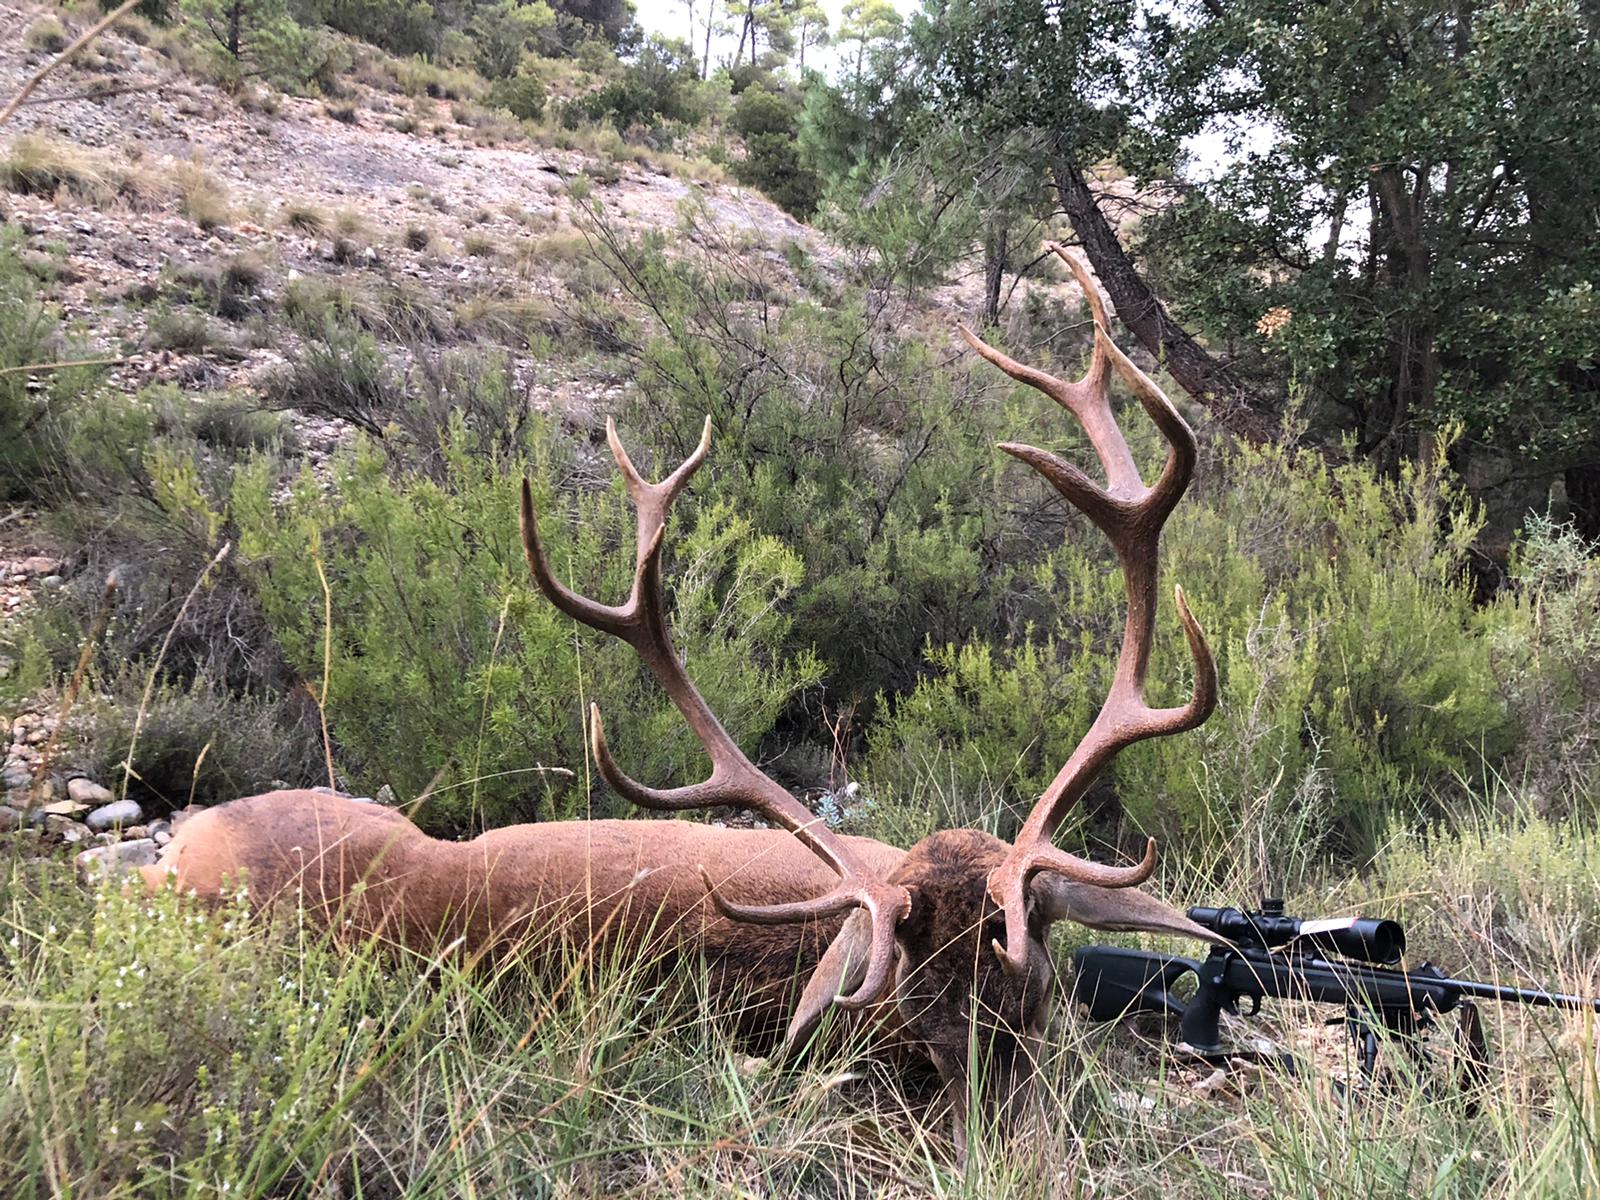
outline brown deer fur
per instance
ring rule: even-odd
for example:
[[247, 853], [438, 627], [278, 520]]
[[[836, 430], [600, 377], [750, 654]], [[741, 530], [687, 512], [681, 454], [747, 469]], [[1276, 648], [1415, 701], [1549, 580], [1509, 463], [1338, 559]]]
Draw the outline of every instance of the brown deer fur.
[[[146, 879], [156, 888], [172, 873], [179, 887], [213, 901], [242, 872], [257, 903], [294, 894], [319, 918], [424, 949], [457, 943], [470, 954], [543, 940], [661, 955], [664, 967], [703, 957], [719, 995], [738, 984], [749, 1026], [774, 1029], [788, 1016], [787, 1044], [804, 1043], [830, 1007], [885, 1021], [937, 1065], [949, 1091], [959, 1139], [977, 1061], [985, 1108], [1008, 1110], [1032, 1074], [1056, 981], [1045, 939], [1051, 923], [1067, 918], [1095, 928], [1163, 932], [1215, 941], [1212, 934], [1136, 888], [1156, 867], [1153, 841], [1138, 865], [1117, 867], [1086, 861], [1053, 845], [1058, 825], [1120, 750], [1138, 740], [1190, 730], [1207, 718], [1217, 700], [1216, 667], [1180, 590], [1176, 607], [1194, 663], [1192, 697], [1179, 708], [1155, 709], [1143, 698], [1157, 607], [1157, 545], [1161, 527], [1187, 487], [1198, 455], [1193, 433], [1160, 390], [1110, 343], [1104, 307], [1083, 264], [1056, 247], [1085, 290], [1097, 327], [1094, 353], [1085, 378], [1070, 384], [1016, 362], [962, 329], [971, 348], [1012, 377], [1049, 395], [1082, 424], [1106, 478], [1104, 487], [1070, 462], [1032, 446], [1006, 443], [1000, 448], [1035, 469], [1106, 534], [1119, 558], [1129, 601], [1123, 643], [1108, 698], [1080, 744], [1038, 801], [1013, 846], [977, 829], [941, 830], [906, 851], [834, 832], [744, 755], [706, 704], [671, 643], [662, 584], [662, 554], [669, 509], [709, 454], [710, 418], [697, 451], [659, 484], [644, 480], [609, 426], [610, 445], [637, 512], [635, 581], [625, 602], [613, 606], [569, 591], [545, 560], [528, 482], [522, 489], [522, 532], [528, 565], [545, 596], [567, 616], [628, 642], [698, 736], [713, 766], [705, 781], [663, 790], [632, 781], [611, 757], [598, 711], [591, 713], [591, 748], [600, 774], [614, 791], [639, 806], [668, 811], [731, 805], [755, 811], [779, 829], [738, 830], [680, 821], [607, 821], [526, 825], [493, 831], [465, 844], [432, 840], [395, 811], [313, 792], [278, 792], [232, 802], [188, 821]], [[1116, 420], [1109, 392], [1112, 374], [1122, 377], [1168, 442], [1168, 457], [1156, 482], [1146, 487]]]

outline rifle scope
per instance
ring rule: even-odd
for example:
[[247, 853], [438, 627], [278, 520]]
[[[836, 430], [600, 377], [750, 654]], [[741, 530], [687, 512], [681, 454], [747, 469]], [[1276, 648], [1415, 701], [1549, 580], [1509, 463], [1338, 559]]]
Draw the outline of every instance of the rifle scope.
[[1243, 911], [1233, 908], [1191, 907], [1187, 914], [1191, 920], [1242, 946], [1253, 946], [1265, 949], [1282, 946], [1299, 939], [1324, 952], [1374, 964], [1397, 963], [1406, 948], [1403, 928], [1393, 920], [1358, 918], [1301, 919], [1284, 915], [1282, 900], [1264, 900], [1260, 911]]

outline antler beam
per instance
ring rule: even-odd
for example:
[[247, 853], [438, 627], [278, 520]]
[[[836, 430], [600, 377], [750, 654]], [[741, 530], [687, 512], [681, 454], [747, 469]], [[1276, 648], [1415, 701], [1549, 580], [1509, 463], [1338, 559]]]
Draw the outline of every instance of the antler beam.
[[[1150, 838], [1142, 862], [1130, 868], [1090, 863], [1050, 844], [1061, 822], [1119, 750], [1140, 740], [1195, 728], [1209, 716], [1218, 698], [1215, 666], [1203, 633], [1189, 609], [1181, 588], [1176, 590], [1177, 607], [1194, 663], [1194, 687], [1190, 700], [1180, 707], [1156, 709], [1145, 703], [1144, 688], [1157, 608], [1158, 540], [1163, 525], [1190, 482], [1198, 452], [1192, 431], [1162, 391], [1109, 340], [1104, 304], [1087, 268], [1058, 244], [1049, 247], [1068, 265], [1089, 303], [1096, 329], [1089, 370], [1073, 384], [1019, 363], [991, 347], [962, 325], [959, 332], [973, 349], [1012, 378], [1044, 392], [1074, 416], [1084, 428], [1105, 475], [1104, 486], [1056, 454], [1028, 445], [1004, 442], [999, 448], [1035, 469], [1109, 537], [1124, 573], [1128, 610], [1123, 642], [1110, 691], [1092, 726], [1035, 805], [1005, 862], [990, 875], [989, 894], [1005, 913], [1006, 944], [993, 946], [1007, 970], [1022, 970], [1027, 954], [1026, 884], [1035, 871], [1050, 870], [1082, 882], [1110, 888], [1136, 885], [1150, 876], [1156, 864], [1155, 841]], [[1109, 384], [1113, 370], [1124, 380], [1170, 445], [1165, 464], [1155, 484], [1146, 487], [1111, 408]]]
[[821, 897], [781, 904], [752, 907], [724, 899], [703, 867], [699, 870], [715, 907], [726, 918], [763, 925], [818, 919], [859, 906], [868, 912], [872, 926], [872, 945], [865, 975], [855, 992], [836, 1001], [844, 1008], [862, 1008], [876, 1001], [888, 988], [895, 960], [895, 927], [910, 911], [910, 893], [873, 875], [840, 837], [746, 757], [710, 709], [687, 674], [671, 642], [661, 584], [661, 564], [665, 523], [671, 505], [708, 456], [712, 427], [709, 415], [698, 448], [667, 479], [652, 485], [637, 472], [609, 419], [606, 436], [635, 508], [637, 521], [636, 571], [630, 593], [623, 605], [606, 605], [573, 592], [553, 575], [539, 540], [530, 484], [524, 478], [521, 491], [521, 528], [526, 560], [539, 588], [558, 609], [578, 621], [619, 638], [631, 645], [698, 737], [712, 762], [712, 774], [700, 783], [669, 789], [650, 788], [626, 776], [609, 752], [598, 707], [591, 706], [592, 749], [602, 777], [620, 796], [645, 808], [673, 811], [724, 805], [749, 808], [788, 830], [841, 877], [837, 885]]

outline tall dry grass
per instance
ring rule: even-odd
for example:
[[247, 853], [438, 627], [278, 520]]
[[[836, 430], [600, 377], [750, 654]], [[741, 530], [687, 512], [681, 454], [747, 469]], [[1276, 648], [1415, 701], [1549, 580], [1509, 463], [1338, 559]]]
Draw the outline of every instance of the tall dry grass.
[[[1243, 1067], [1223, 1081], [1191, 1068], [1134, 1029], [1089, 1025], [1063, 1012], [1045, 1064], [1041, 1115], [1021, 1136], [1001, 1137], [975, 1113], [969, 1158], [958, 1161], [932, 1079], [847, 1040], [782, 1068], [734, 1040], [722, 1015], [734, 998], [707, 999], [695, 970], [662, 981], [645, 963], [546, 953], [478, 970], [337, 943], [288, 923], [247, 919], [244, 904], [200, 914], [169, 894], [146, 900], [113, 887], [80, 891], [64, 862], [32, 862], [17, 852], [0, 881], [0, 1077], [1, 1192], [9, 1196], [577, 1196], [1078, 1197], [1581, 1196], [1600, 1190], [1600, 1081], [1592, 1016], [1489, 1006], [1486, 1017], [1496, 1055], [1475, 1116], [1437, 1079], [1396, 1069], [1382, 1088], [1344, 1086], [1357, 1072], [1329, 1010], [1282, 1003], [1228, 1031], [1242, 1046], [1263, 1035], [1298, 1052], [1308, 1069], [1295, 1078]], [[1502, 980], [1591, 990], [1600, 971], [1600, 938], [1592, 912], [1600, 839], [1592, 825], [1551, 823], [1493, 817], [1461, 833], [1393, 834], [1362, 882], [1306, 875], [1289, 899], [1300, 911], [1387, 911], [1407, 917], [1420, 953], [1462, 952], [1444, 966]], [[1231, 897], [1223, 863], [1170, 871], [1165, 889], [1178, 896]], [[1487, 932], [1469, 897], [1492, 890], [1498, 910]]]

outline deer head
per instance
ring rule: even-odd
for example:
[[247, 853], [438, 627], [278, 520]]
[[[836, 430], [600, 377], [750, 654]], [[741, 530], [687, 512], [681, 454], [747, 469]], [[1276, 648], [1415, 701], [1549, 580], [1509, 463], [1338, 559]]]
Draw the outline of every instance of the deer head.
[[[1191, 729], [1207, 719], [1216, 701], [1216, 671], [1202, 632], [1179, 590], [1176, 604], [1194, 661], [1194, 692], [1181, 708], [1152, 709], [1143, 694], [1156, 610], [1157, 546], [1162, 525], [1188, 486], [1197, 454], [1193, 434], [1166, 396], [1107, 338], [1105, 310], [1086, 268], [1059, 246], [1051, 246], [1078, 278], [1095, 318], [1095, 344], [1086, 376], [1072, 384], [1017, 363], [960, 327], [967, 344], [1005, 373], [1051, 397], [1082, 423], [1105, 474], [1104, 486], [1056, 455], [1029, 445], [1006, 443], [999, 448], [1033, 467], [1109, 537], [1124, 573], [1128, 602], [1125, 634], [1110, 693], [1091, 728], [1036, 804], [1013, 846], [977, 829], [945, 830], [923, 839], [886, 878], [869, 871], [846, 842], [746, 757], [710, 711], [671, 646], [661, 585], [663, 534], [669, 507], [707, 457], [712, 432], [709, 416], [698, 449], [663, 482], [643, 480], [608, 422], [608, 441], [637, 513], [636, 572], [629, 597], [615, 607], [575, 594], [553, 576], [539, 542], [530, 489], [522, 483], [521, 524], [527, 561], [543, 594], [570, 617], [629, 642], [698, 736], [713, 765], [706, 781], [663, 791], [628, 778], [610, 754], [598, 708], [591, 711], [592, 750], [601, 775], [618, 794], [645, 808], [674, 811], [725, 805], [747, 808], [789, 831], [839, 876], [828, 893], [800, 902], [755, 906], [728, 902], [701, 870], [711, 901], [727, 920], [759, 924], [845, 919], [803, 990], [786, 1037], [791, 1048], [806, 1042], [830, 1007], [887, 1009], [936, 1064], [951, 1094], [958, 1128], [968, 1099], [970, 1052], [975, 1044], [985, 1065], [983, 1100], [1010, 1105], [1032, 1074], [1036, 1045], [1047, 1024], [1056, 975], [1045, 941], [1051, 924], [1067, 918], [1097, 929], [1159, 932], [1217, 940], [1173, 908], [1137, 890], [1157, 864], [1154, 839], [1136, 866], [1096, 864], [1053, 847], [1052, 837], [1066, 814], [1120, 749], [1142, 739]], [[1111, 410], [1109, 386], [1113, 371], [1127, 383], [1169, 444], [1169, 455], [1156, 483], [1145, 486]]]

